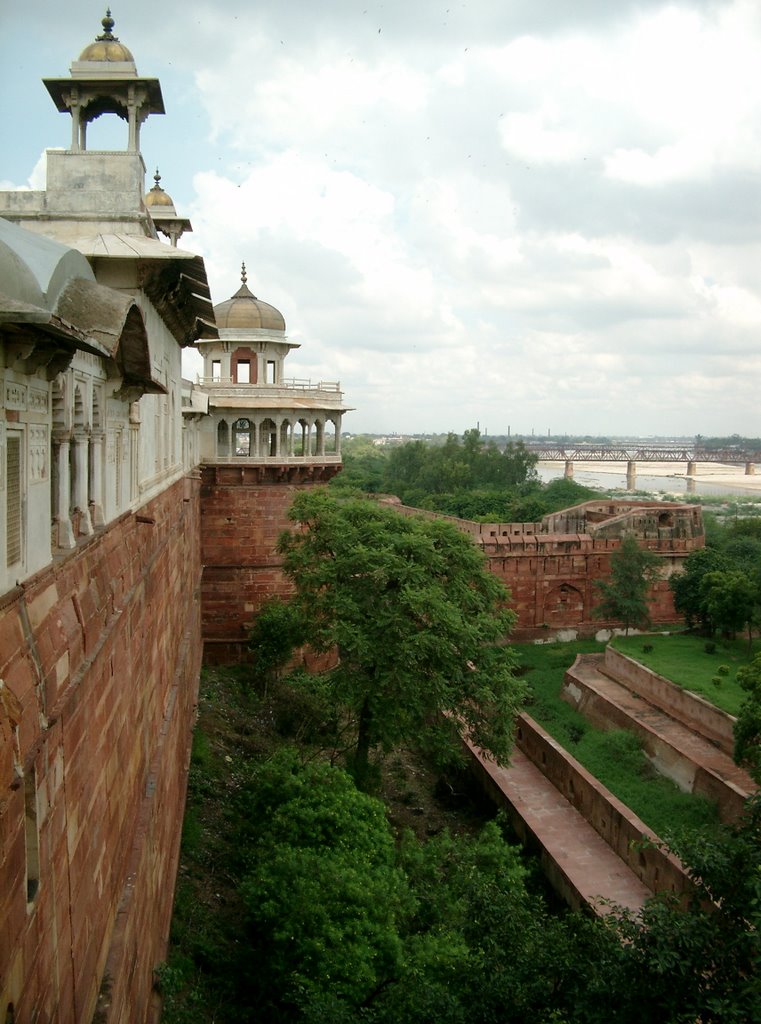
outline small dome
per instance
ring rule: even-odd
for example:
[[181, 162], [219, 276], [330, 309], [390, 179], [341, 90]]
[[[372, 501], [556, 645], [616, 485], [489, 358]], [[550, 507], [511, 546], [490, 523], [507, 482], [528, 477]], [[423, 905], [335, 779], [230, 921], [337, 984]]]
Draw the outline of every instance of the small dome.
[[219, 304], [214, 307], [216, 321], [218, 328], [248, 329], [262, 329], [272, 331], [285, 332], [285, 321], [279, 310], [256, 297], [249, 289], [246, 283], [247, 277], [244, 263], [241, 274], [242, 284], [238, 291], [228, 300]]
[[145, 196], [144, 200], [146, 207], [155, 209], [160, 207], [160, 212], [165, 213], [175, 213], [175, 209], [173, 201], [171, 197], [159, 184], [161, 177], [157, 168], [154, 178], [155, 184]]
[[102, 21], [104, 32], [98, 36], [94, 42], [85, 47], [79, 58], [80, 61], [134, 62], [133, 56], [127, 47], [122, 44], [111, 32], [115, 23], [109, 7]]

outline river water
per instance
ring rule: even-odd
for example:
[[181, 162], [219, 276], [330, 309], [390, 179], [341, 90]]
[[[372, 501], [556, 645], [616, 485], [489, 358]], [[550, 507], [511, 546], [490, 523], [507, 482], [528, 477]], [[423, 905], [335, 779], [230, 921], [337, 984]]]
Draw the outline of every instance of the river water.
[[[636, 490], [640, 492], [665, 493], [679, 495], [688, 493], [708, 495], [761, 495], [761, 478], [750, 477], [755, 483], [743, 486], [735, 481], [725, 483], [719, 479], [708, 481], [686, 477], [683, 470], [679, 475], [679, 468], [675, 463], [674, 470], [675, 475], [649, 475], [645, 472], [637, 472], [636, 483]], [[617, 463], [609, 464], [610, 470], [604, 471], [575, 467], [573, 479], [578, 483], [590, 487], [608, 490], [624, 490], [626, 486], [626, 463], [621, 463], [620, 471]], [[536, 468], [539, 478], [544, 482], [548, 482], [564, 475], [564, 463], [539, 463]], [[727, 472], [736, 474], [739, 470], [729, 467]]]

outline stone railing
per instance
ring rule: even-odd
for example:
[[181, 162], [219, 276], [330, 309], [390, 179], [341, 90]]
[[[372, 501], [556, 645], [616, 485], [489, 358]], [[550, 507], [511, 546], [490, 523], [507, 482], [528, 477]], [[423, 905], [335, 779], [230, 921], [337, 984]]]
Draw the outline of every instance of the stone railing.
[[300, 397], [319, 397], [323, 399], [339, 402], [342, 396], [340, 382], [322, 381], [314, 383], [310, 380], [290, 379], [275, 383], [239, 383], [230, 378], [199, 377], [197, 381], [198, 385], [214, 392], [215, 397], [245, 397], [254, 399], [269, 398], [290, 398], [296, 395]]

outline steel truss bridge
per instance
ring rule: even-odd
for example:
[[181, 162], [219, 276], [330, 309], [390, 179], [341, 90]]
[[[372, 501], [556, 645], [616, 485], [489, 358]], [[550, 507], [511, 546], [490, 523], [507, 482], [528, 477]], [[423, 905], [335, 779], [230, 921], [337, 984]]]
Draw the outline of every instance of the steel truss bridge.
[[748, 451], [736, 449], [705, 449], [693, 446], [653, 445], [639, 443], [630, 445], [597, 445], [524, 442], [525, 449], [542, 461], [589, 462], [626, 462], [630, 463], [645, 462], [715, 463], [746, 466], [761, 463], [761, 451]]

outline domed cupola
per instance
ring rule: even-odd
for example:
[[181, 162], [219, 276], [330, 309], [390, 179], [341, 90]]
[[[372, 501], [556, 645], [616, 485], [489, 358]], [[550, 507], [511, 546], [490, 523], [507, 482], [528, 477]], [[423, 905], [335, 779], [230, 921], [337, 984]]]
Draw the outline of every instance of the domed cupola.
[[215, 317], [218, 328], [223, 329], [276, 331], [284, 333], [286, 328], [284, 317], [276, 308], [256, 297], [247, 286], [247, 276], [244, 262], [241, 271], [241, 286], [231, 298], [215, 306]]
[[145, 205], [150, 209], [160, 214], [164, 212], [172, 215], [176, 215], [174, 203], [170, 195], [160, 186], [161, 176], [157, 168], [154, 178], [155, 184], [145, 196]]
[[113, 114], [128, 122], [129, 130], [126, 152], [139, 152], [140, 127], [150, 114], [164, 114], [163, 99], [158, 79], [139, 77], [132, 53], [113, 33], [114, 21], [109, 8], [102, 20], [103, 32], [83, 49], [78, 60], [71, 63], [71, 78], [52, 78], [43, 80], [59, 111], [72, 116], [72, 142], [70, 152], [79, 153], [87, 150], [86, 129], [89, 123], [104, 114]]
[[102, 19], [103, 33], [97, 36], [94, 42], [85, 47], [79, 58], [79, 62], [95, 62], [106, 61], [111, 62], [134, 63], [134, 59], [130, 51], [113, 33], [115, 23], [109, 7], [106, 12], [106, 16]]
[[172, 197], [160, 186], [161, 176], [157, 168], [154, 178], [155, 185], [145, 194], [144, 202], [156, 229], [164, 234], [170, 239], [172, 246], [176, 247], [179, 239], [184, 232], [193, 230], [189, 218], [178, 217]]

